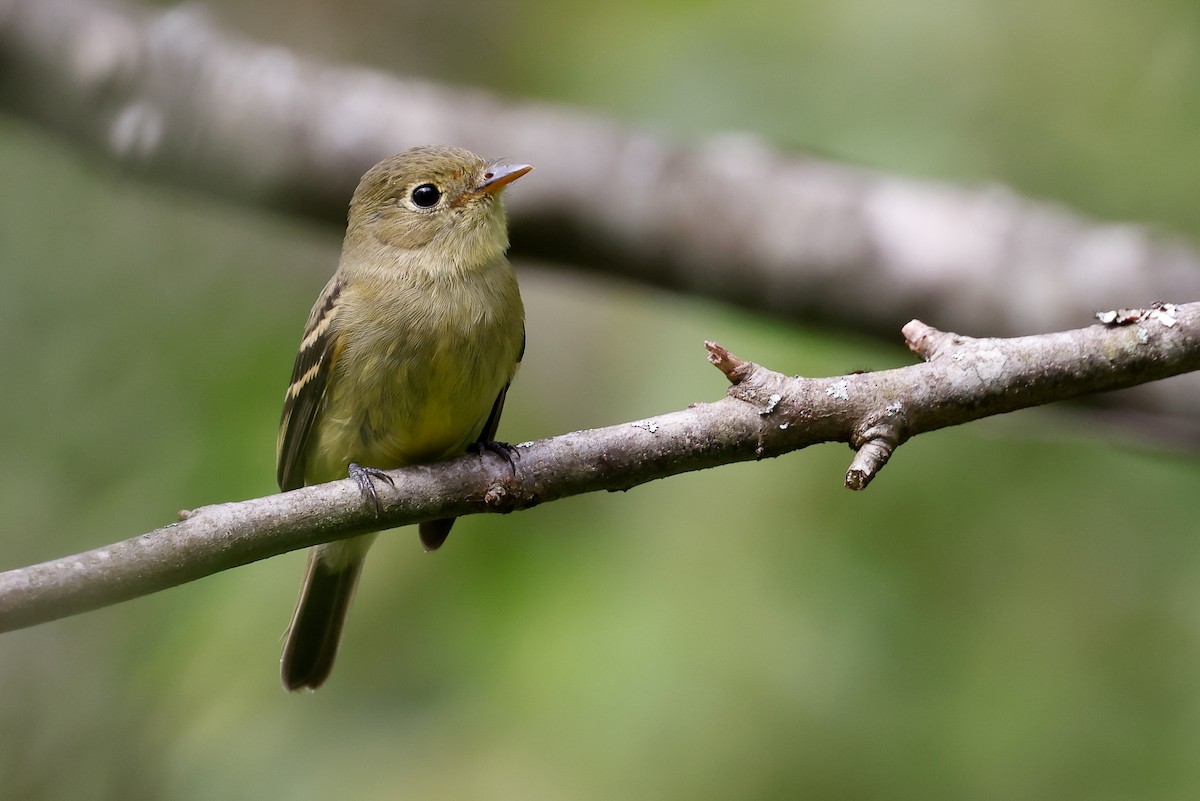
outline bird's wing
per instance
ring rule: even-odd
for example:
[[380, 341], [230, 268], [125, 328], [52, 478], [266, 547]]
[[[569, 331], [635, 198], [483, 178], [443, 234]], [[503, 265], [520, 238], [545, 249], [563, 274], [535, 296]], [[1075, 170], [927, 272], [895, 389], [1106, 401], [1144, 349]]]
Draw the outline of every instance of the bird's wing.
[[[505, 402], [507, 392], [511, 384], [511, 380], [500, 390], [483, 428], [475, 443], [477, 445], [483, 445], [494, 441]], [[525, 336], [523, 331], [521, 345], [514, 369], [514, 375], [522, 360], [525, 349]]]
[[280, 488], [285, 491], [303, 486], [307, 446], [319, 410], [324, 398], [331, 370], [340, 349], [333, 324], [338, 311], [343, 284], [340, 275], [335, 274], [319, 296], [310, 314], [296, 359], [290, 384], [286, 392], [277, 442], [277, 477]]

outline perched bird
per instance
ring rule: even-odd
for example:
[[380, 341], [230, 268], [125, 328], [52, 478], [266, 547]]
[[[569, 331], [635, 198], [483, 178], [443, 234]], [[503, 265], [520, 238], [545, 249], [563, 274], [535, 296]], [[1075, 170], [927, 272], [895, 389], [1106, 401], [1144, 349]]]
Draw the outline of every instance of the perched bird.
[[[277, 445], [277, 478], [282, 491], [351, 476], [369, 501], [378, 505], [372, 480], [387, 477], [381, 470], [442, 459], [493, 441], [507, 391], [524, 351], [524, 310], [514, 272], [505, 257], [508, 239], [501, 189], [532, 169], [531, 165], [488, 162], [466, 149], [425, 145], [383, 160], [364, 174], [350, 202], [347, 229], [337, 270], [318, 298], [308, 318], [285, 399]], [[312, 547], [298, 604], [290, 625], [281, 661], [282, 682], [287, 690], [319, 687], [331, 672], [345, 618], [368, 549], [374, 534]], [[419, 524], [419, 536], [427, 551], [438, 548], [455, 522], [452, 518]]]

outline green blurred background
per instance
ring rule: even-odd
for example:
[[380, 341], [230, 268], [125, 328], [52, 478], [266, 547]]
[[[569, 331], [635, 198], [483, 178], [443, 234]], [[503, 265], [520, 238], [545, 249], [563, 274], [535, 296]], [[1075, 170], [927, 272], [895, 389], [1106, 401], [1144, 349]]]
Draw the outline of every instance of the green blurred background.
[[[101, 611], [0, 637], [0, 798], [9, 799], [731, 799], [1185, 799], [1200, 793], [1200, 544], [1194, 500], [1200, 469], [1195, 459], [1124, 447], [1047, 409], [924, 436], [907, 445], [867, 493], [840, 487], [850, 451], [832, 446], [503, 516], [464, 519], [443, 551], [425, 556], [409, 530], [383, 537], [369, 561], [336, 671], [319, 694], [289, 697], [278, 687], [277, 658], [305, 560], [299, 552]], [[904, 173], [969, 183], [996, 180], [1105, 218], [1142, 220], [1200, 237], [1200, 7], [1191, 0], [846, 1], [448, 2], [208, 2], [220, 24], [312, 55], [580, 105], [685, 138], [742, 128], [799, 148]], [[0, 463], [0, 567], [14, 567], [106, 543], [170, 522], [178, 509], [272, 493], [278, 410], [305, 315], [336, 261], [341, 233], [125, 178], [22, 122], [0, 118], [0, 409], [5, 457]], [[642, 417], [722, 395], [725, 380], [703, 360], [706, 337], [781, 371], [817, 375], [908, 363], [903, 350], [546, 265], [519, 264], [529, 315], [529, 348], [500, 433], [513, 442]]]

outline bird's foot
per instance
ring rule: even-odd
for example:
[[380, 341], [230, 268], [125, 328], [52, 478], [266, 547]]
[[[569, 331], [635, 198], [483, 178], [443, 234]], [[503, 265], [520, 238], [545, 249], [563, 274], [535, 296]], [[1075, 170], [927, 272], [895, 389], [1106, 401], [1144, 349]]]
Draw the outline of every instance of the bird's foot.
[[488, 441], [471, 445], [469, 450], [473, 453], [481, 455], [485, 452], [490, 452], [503, 458], [508, 464], [513, 475], [515, 475], [516, 470], [515, 461], [520, 458], [520, 452], [516, 447], [509, 443], [498, 441]]
[[380, 505], [372, 479], [376, 478], [385, 481], [394, 488], [394, 483], [392, 479], [385, 471], [375, 468], [361, 466], [355, 463], [351, 463], [348, 468], [349, 477], [354, 480], [363, 496], [371, 501], [377, 517], [380, 513]]

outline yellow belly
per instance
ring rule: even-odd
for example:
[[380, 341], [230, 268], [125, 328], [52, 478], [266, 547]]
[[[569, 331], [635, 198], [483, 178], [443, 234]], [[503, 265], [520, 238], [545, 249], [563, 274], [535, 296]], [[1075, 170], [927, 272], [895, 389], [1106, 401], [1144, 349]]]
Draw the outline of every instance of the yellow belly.
[[[349, 336], [329, 378], [325, 400], [309, 446], [305, 474], [307, 484], [344, 478], [349, 462], [385, 469], [441, 459], [464, 452], [480, 435], [496, 399], [513, 377], [523, 340], [523, 311], [519, 303], [497, 304], [493, 287], [459, 287], [452, 299], [423, 296], [419, 307], [412, 298], [396, 304], [390, 324], [365, 336]], [[410, 313], [413, 308], [448, 310], [439, 315]]]

